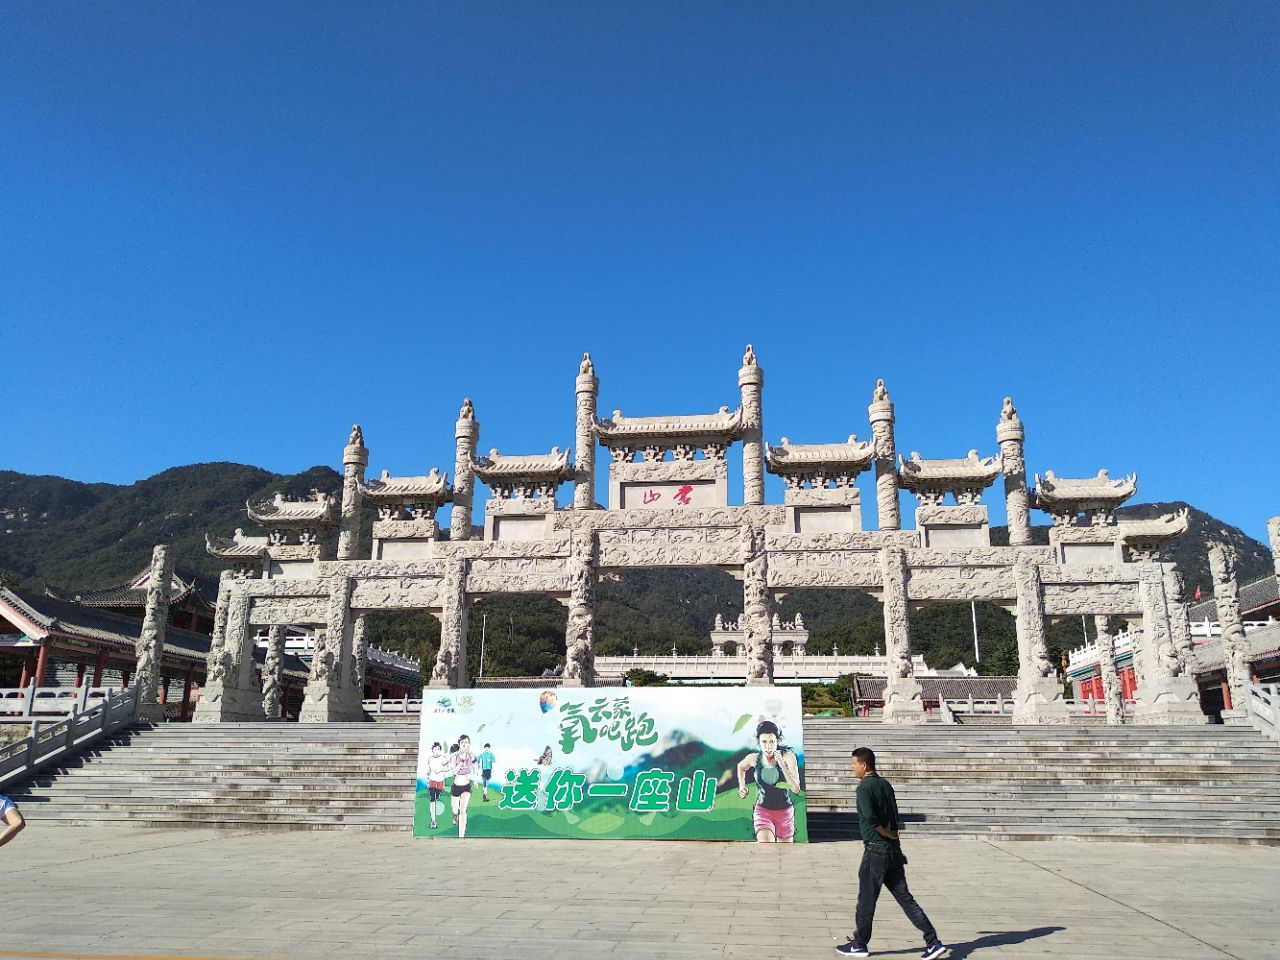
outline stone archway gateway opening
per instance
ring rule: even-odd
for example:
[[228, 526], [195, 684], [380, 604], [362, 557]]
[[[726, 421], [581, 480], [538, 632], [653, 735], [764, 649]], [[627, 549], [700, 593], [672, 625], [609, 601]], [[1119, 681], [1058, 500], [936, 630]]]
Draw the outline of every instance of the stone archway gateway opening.
[[[1044, 641], [1047, 617], [1122, 616], [1140, 622], [1135, 716], [1147, 722], [1204, 723], [1187, 657], [1190, 646], [1177, 571], [1159, 558], [1159, 547], [1187, 527], [1184, 513], [1133, 523], [1116, 521], [1115, 508], [1136, 491], [1136, 477], [1059, 478], [1047, 470], [1029, 489], [1023, 454], [1024, 426], [1006, 397], [995, 430], [996, 455], [939, 459], [897, 456], [894, 405], [882, 380], [876, 383], [867, 412], [871, 438], [833, 444], [763, 443], [763, 370], [749, 345], [738, 370], [739, 406], [706, 414], [639, 417], [596, 415], [599, 384], [591, 359], [584, 354], [575, 383], [575, 447], [534, 455], [479, 454], [480, 424], [468, 399], [455, 425], [453, 482], [438, 468], [424, 476], [367, 478], [368, 452], [358, 425], [345, 445], [343, 495], [251, 505], [249, 513], [268, 533], [209, 541], [209, 551], [232, 565], [221, 580], [206, 689], [195, 718], [200, 721], [261, 719], [262, 706], [247, 648], [257, 627], [311, 627], [320, 635], [301, 720], [359, 720], [367, 612], [422, 608], [440, 620], [442, 633], [430, 685], [461, 688], [472, 685], [467, 649], [473, 598], [508, 593], [540, 593], [567, 604], [563, 685], [594, 685], [595, 595], [600, 576], [645, 567], [717, 567], [742, 581], [741, 633], [747, 685], [772, 684], [776, 596], [808, 588], [857, 589], [881, 601], [887, 669], [884, 720], [920, 723], [925, 714], [911, 654], [912, 609], [933, 602], [989, 600], [1016, 615], [1018, 648], [1015, 723], [1066, 722], [1063, 691]], [[992, 545], [982, 493], [1002, 479], [1010, 531], [1009, 546]], [[856, 477], [873, 474], [879, 528], [865, 529]], [[1033, 505], [1054, 517], [1048, 546], [1033, 545], [1028, 511]], [[729, 504], [727, 457], [740, 449], [743, 469], [742, 504]], [[595, 502], [595, 453], [599, 447], [609, 452], [607, 506]], [[475, 479], [490, 487], [482, 536], [472, 537]], [[903, 529], [897, 499], [902, 488], [918, 497], [914, 529]], [[368, 550], [360, 545], [361, 518], [366, 501], [379, 511]], [[784, 479], [783, 503], [765, 503], [765, 470]], [[337, 556], [325, 557], [316, 531], [338, 526]], [[451, 502], [450, 535], [443, 537], [434, 514]], [[573, 483], [573, 505], [559, 509], [555, 494], [564, 483]]]

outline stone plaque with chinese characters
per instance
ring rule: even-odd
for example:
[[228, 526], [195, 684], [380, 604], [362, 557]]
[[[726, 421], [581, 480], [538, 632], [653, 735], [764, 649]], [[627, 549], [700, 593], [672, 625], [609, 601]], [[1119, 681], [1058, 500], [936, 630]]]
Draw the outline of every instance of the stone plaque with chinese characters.
[[659, 509], [666, 510], [693, 507], [705, 508], [725, 505], [723, 485], [708, 481], [683, 482], [674, 481], [647, 483], [625, 483], [621, 485], [622, 509]]

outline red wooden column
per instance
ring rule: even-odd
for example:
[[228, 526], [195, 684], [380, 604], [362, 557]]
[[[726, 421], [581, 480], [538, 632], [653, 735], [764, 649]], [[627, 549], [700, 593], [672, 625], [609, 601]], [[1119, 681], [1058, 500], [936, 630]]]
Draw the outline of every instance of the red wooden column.
[[34, 653], [28, 652], [24, 658], [20, 686], [25, 689], [30, 682], [34, 671]]
[[193, 684], [194, 674], [194, 666], [189, 666], [184, 681], [183, 697], [180, 717], [184, 720], [189, 717], [191, 693]]
[[132, 676], [132, 671], [122, 666], [121, 673], [121, 689], [125, 689], [127, 687]]
[[106, 658], [106, 647], [100, 647], [97, 656], [91, 685], [99, 688], [102, 684]]
[[162, 706], [167, 703], [170, 684], [170, 678], [167, 676], [163, 676], [159, 698], [159, 702]]
[[1227, 681], [1225, 679], [1221, 685], [1224, 702], [1224, 707], [1227, 711], [1233, 709], [1230, 687]]
[[78, 662], [76, 666], [76, 673], [75, 688], [77, 689], [81, 688], [84, 684], [87, 665], [82, 662]]
[[42, 642], [39, 651], [35, 674], [35, 682], [37, 687], [42, 686], [45, 678], [45, 674], [48, 666], [49, 656], [51, 649], [51, 639], [46, 637]]

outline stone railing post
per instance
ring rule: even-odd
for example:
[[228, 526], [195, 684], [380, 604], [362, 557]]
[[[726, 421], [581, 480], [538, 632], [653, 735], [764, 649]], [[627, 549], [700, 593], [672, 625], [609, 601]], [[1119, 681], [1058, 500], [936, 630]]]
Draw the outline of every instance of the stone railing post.
[[594, 424], [596, 417], [599, 385], [589, 353], [584, 353], [576, 383], [575, 475], [574, 506], [576, 510], [589, 510], [595, 507], [595, 445]]
[[479, 424], [475, 417], [471, 400], [466, 398], [455, 425], [455, 472], [452, 511], [450, 521], [450, 540], [461, 541], [470, 539], [471, 535], [474, 484], [473, 465], [479, 437]]
[[896, 460], [896, 447], [894, 429], [895, 417], [894, 408], [883, 380], [878, 380], [868, 411], [875, 451], [875, 479], [879, 530], [899, 530], [901, 526], [898, 492], [899, 482]]
[[742, 418], [742, 446], [744, 481], [744, 505], [759, 505], [765, 503], [764, 488], [765, 464], [763, 450], [762, 394], [764, 382], [764, 371], [758, 364], [751, 345], [748, 343], [738, 377], [741, 396]]
[[1231, 545], [1223, 543], [1210, 544], [1208, 553], [1211, 573], [1214, 583], [1214, 595], [1221, 631], [1221, 638], [1226, 676], [1232, 702], [1232, 709], [1222, 711], [1223, 722], [1235, 724], [1247, 723], [1247, 689], [1250, 681], [1249, 668], [1249, 650], [1240, 611], [1236, 566], [1236, 551]]
[[1014, 693], [1013, 720], [1014, 724], [1067, 723], [1069, 718], [1060, 683], [1048, 655], [1045, 636], [1043, 589], [1037, 562], [1026, 554], [1019, 554], [1014, 567], [1016, 590], [1016, 627], [1019, 652], [1019, 673]]
[[882, 597], [887, 666], [883, 718], [884, 722], [901, 724], [924, 723], [925, 717], [921, 685], [915, 678], [911, 647], [908, 596], [908, 568], [905, 550], [899, 546], [887, 546], [881, 549], [880, 562], [882, 581]]
[[1010, 546], [1021, 546], [1032, 544], [1024, 452], [1025, 433], [1024, 428], [1010, 397], [1006, 397], [996, 429], [996, 437], [999, 445], [1004, 482], [1009, 539]]
[[566, 659], [562, 682], [563, 686], [592, 686], [595, 680], [594, 655], [594, 589], [596, 577], [596, 554], [594, 533], [588, 529], [574, 534], [569, 563], [570, 590], [569, 609], [566, 626]]
[[361, 486], [368, 462], [368, 452], [364, 444], [361, 428], [357, 423], [352, 430], [344, 450], [344, 475], [342, 495], [340, 529], [337, 550], [337, 560], [358, 559], [360, 548], [361, 509], [363, 498]]
[[163, 650], [169, 615], [169, 590], [173, 575], [174, 562], [167, 545], [158, 545], [154, 548], [148, 583], [145, 614], [135, 653], [137, 666], [136, 677], [140, 700], [140, 718], [146, 721], [157, 722], [163, 719], [164, 707], [157, 702]]

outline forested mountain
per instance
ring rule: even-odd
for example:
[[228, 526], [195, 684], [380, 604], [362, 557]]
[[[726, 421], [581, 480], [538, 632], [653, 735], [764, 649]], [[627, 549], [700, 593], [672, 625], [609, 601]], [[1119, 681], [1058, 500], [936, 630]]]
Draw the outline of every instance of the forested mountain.
[[[245, 500], [269, 499], [277, 490], [298, 497], [316, 489], [338, 493], [341, 475], [323, 465], [289, 477], [241, 464], [211, 463], [174, 468], [129, 486], [82, 483], [61, 478], [0, 471], [0, 571], [34, 589], [47, 583], [69, 588], [98, 588], [120, 582], [146, 566], [154, 543], [171, 543], [180, 569], [215, 581], [220, 566], [204, 550], [205, 532], [228, 535], [237, 528], [254, 529], [244, 512]], [[631, 570], [606, 576], [597, 589], [597, 652], [604, 654], [710, 651], [709, 633], [716, 614], [736, 620], [742, 613], [742, 585], [730, 575], [714, 569]], [[493, 675], [537, 675], [563, 658], [566, 609], [557, 601], [540, 596], [513, 595], [480, 600], [471, 608], [468, 655], [473, 675], [478, 672], [483, 638], [485, 673]], [[812, 651], [870, 654], [884, 642], [879, 602], [856, 591], [802, 590], [782, 598], [777, 610], [785, 621], [803, 612]], [[1190, 508], [1190, 529], [1166, 551], [1185, 573], [1190, 597], [1198, 584], [1210, 595], [1205, 546], [1210, 539], [1226, 539], [1238, 547], [1242, 583], [1272, 572], [1268, 548], [1204, 512]], [[974, 662], [973, 622], [968, 604], [947, 604], [917, 610], [912, 617], [913, 643], [933, 667]], [[427, 613], [384, 613], [370, 618], [370, 637], [373, 643], [434, 661], [440, 625]], [[1016, 643], [1012, 616], [998, 607], [976, 604], [982, 672], [1016, 673]], [[1053, 624], [1048, 633], [1053, 660], [1092, 633], [1093, 624], [1074, 620]], [[1187, 504], [1141, 504], [1119, 510], [1120, 517], [1140, 520]], [[1048, 526], [1035, 527], [1036, 542], [1048, 543]], [[993, 527], [993, 542], [1007, 542], [1007, 530]]]

